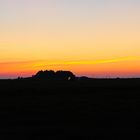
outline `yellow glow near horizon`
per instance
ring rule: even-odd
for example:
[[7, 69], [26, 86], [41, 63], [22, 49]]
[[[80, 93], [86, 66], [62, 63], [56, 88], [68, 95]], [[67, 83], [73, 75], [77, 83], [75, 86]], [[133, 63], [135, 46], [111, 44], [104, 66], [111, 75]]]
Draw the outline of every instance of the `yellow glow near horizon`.
[[[42, 60], [17, 62], [12, 62], [0, 63], [1, 70], [3, 73], [1, 74], [7, 74], [15, 76], [30, 76], [36, 73], [37, 71], [42, 70], [47, 70], [45, 69], [52, 70], [50, 69], [57, 70], [69, 70], [73, 71], [76, 75], [85, 75], [86, 72], [86, 75], [96, 77], [102, 77], [109, 76], [113, 77], [120, 76], [127, 76], [134, 77], [139, 73], [140, 69], [140, 67], [137, 67], [139, 63], [140, 57], [139, 58], [135, 57], [126, 57], [124, 58], [112, 59], [104, 60], [86, 61], [73, 61], [75, 62], [69, 61], [46, 61]], [[135, 73], [133, 73], [133, 69], [135, 69]], [[9, 70], [9, 66], [10, 68], [10, 73]], [[124, 66], [126, 67], [121, 67]]]

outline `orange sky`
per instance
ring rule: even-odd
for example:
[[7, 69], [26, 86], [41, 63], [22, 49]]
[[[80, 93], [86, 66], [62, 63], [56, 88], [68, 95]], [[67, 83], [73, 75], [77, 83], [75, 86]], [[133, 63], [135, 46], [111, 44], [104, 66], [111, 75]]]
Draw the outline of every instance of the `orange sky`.
[[[39, 70], [43, 69], [44, 71], [45, 69], [52, 70], [50, 69], [57, 70], [61, 70], [61, 69], [65, 70], [69, 70], [73, 71], [76, 75], [81, 76], [79, 75], [84, 75], [92, 77], [108, 77], [106, 78], [113, 77], [136, 77], [139, 75], [140, 67], [137, 66], [139, 66], [140, 56], [139, 58], [135, 57], [124, 57], [126, 58], [111, 59], [105, 60], [85, 61], [46, 61], [42, 60], [32, 61], [24, 61], [14, 62], [0, 63], [1, 69], [1, 75], [7, 75], [7, 77], [16, 77], [17, 75], [20, 76], [30, 76], [34, 74]], [[10, 67], [10, 71], [9, 73], [9, 69]], [[135, 69], [135, 73], [133, 72]]]
[[79, 75], [85, 75], [95, 77], [140, 77], [140, 27], [139, 29], [140, 21], [140, 2], [136, 0], [113, 0], [115, 1], [107, 0], [70, 0], [51, 0], [53, 1], [45, 0], [13, 0], [12, 2], [9, 0], [0, 2], [0, 16], [1, 20], [0, 25], [0, 77], [6, 77], [29, 76], [42, 69], [65, 70], [70, 70]]

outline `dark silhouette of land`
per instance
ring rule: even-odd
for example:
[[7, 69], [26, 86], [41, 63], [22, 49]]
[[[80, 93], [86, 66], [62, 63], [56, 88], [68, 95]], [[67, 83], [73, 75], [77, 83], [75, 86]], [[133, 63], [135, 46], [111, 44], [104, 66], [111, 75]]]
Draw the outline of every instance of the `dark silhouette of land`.
[[57, 71], [55, 72], [51, 70], [50, 71], [46, 70], [47, 71], [40, 71], [35, 75], [32, 77], [33, 79], [42, 80], [54, 80], [52, 81], [57, 80], [61, 80], [65, 81], [70, 80], [75, 80], [76, 77], [72, 72], [68, 71]]
[[45, 139], [70, 139], [74, 138], [91, 139], [110, 139], [114, 140], [135, 139], [139, 136], [140, 132], [140, 79], [118, 79], [95, 79], [84, 77], [79, 78], [75, 76], [72, 72], [64, 71], [60, 71], [56, 72], [52, 71], [40, 71], [35, 75], [31, 77], [27, 78], [20, 78], [12, 80], [0, 80], [0, 139], [6, 139], [7, 137], [11, 138], [12, 137], [20, 139], [33, 139], [35, 138], [40, 140]]

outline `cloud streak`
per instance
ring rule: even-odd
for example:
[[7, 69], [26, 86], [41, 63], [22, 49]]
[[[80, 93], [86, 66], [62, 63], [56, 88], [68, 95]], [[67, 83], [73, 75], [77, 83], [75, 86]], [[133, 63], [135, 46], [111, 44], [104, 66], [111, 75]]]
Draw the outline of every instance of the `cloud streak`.
[[20, 66], [29, 65], [37, 66], [52, 65], [78, 65], [93, 64], [99, 64], [112, 63], [116, 63], [124, 61], [127, 61], [140, 60], [140, 57], [137, 57], [131, 56], [129, 57], [116, 58], [108, 59], [97, 60], [89, 61], [84, 60], [78, 61], [56, 61], [42, 60], [38, 60], [22, 61], [6, 62], [0, 62], [1, 67], [3, 65], [7, 65], [11, 66], [12, 65], [22, 65]]

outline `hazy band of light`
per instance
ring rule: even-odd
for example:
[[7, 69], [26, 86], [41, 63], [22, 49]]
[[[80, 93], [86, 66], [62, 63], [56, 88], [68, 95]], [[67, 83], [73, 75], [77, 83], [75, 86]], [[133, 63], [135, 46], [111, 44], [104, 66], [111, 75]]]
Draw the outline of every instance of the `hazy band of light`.
[[[139, 76], [140, 72], [140, 67], [137, 67], [138, 63], [139, 65], [140, 57], [124, 57], [122, 58], [117, 58], [105, 60], [85, 61], [55, 61], [39, 60], [16, 62], [10, 62], [0, 63], [1, 70], [0, 75], [13, 75], [13, 77], [22, 76], [30, 76], [39, 70], [44, 70], [48, 69], [48, 70], [52, 69], [53, 70], [70, 70], [74, 72], [75, 74], [80, 75], [86, 75], [98, 77], [102, 77], [108, 76], [115, 77], [120, 75], [122, 77], [130, 77]], [[135, 73], [134, 71], [133, 69], [135, 69]]]

